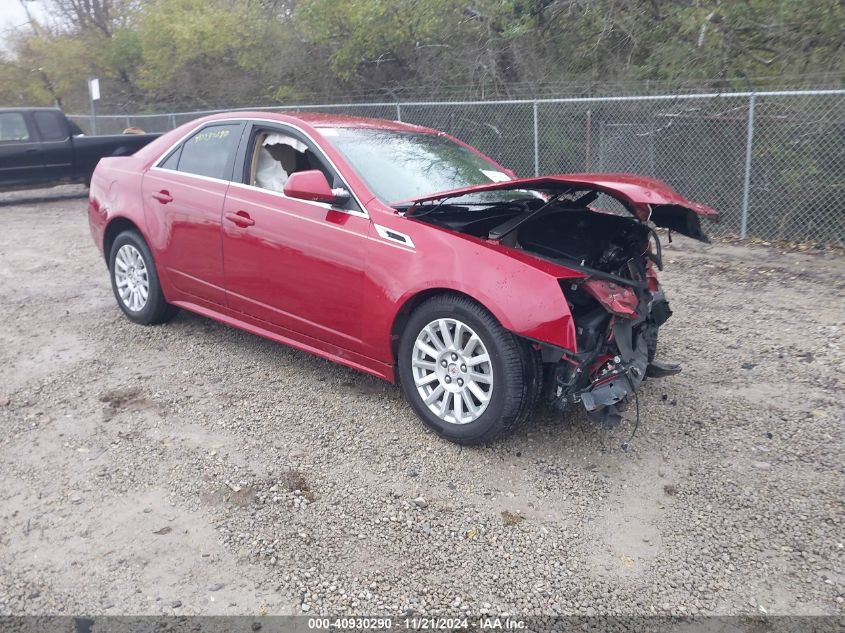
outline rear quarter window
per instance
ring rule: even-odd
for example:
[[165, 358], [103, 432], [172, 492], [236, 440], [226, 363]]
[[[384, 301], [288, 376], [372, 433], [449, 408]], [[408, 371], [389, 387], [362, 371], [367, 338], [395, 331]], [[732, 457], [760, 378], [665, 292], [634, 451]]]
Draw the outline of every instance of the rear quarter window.
[[33, 113], [33, 117], [40, 136], [43, 141], [63, 141], [67, 139], [69, 135], [68, 127], [64, 118], [60, 113], [49, 111], [37, 111]]
[[229, 124], [227, 125], [215, 125], [205, 127], [184, 142], [180, 150], [176, 151], [164, 161], [161, 167], [173, 169], [174, 157], [178, 156], [177, 171], [224, 180], [229, 180], [231, 175], [227, 172], [231, 169], [232, 159], [237, 148], [241, 124]]
[[180, 156], [181, 155], [182, 147], [180, 146], [173, 150], [167, 158], [158, 165], [164, 169], [177, 170]]

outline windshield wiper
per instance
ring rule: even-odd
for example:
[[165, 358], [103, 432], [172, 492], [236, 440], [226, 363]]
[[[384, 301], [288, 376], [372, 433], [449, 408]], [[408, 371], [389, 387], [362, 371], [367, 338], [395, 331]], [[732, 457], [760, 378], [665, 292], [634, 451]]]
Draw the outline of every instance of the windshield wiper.
[[431, 214], [435, 212], [443, 206], [446, 201], [453, 198], [446, 197], [439, 202], [431, 208], [424, 211], [420, 213], [414, 213], [413, 217], [419, 218], [420, 217], [424, 217]]

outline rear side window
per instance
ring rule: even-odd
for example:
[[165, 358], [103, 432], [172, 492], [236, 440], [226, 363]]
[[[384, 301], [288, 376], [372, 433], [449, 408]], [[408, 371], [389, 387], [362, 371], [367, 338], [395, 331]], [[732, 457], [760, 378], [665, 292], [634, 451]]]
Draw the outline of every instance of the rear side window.
[[[229, 124], [209, 126], [204, 128], [183, 143], [178, 159], [178, 171], [204, 176], [226, 180], [231, 176], [227, 171], [236, 150], [239, 139], [240, 124]], [[167, 168], [172, 168], [172, 155], [161, 166]]]
[[43, 141], [62, 141], [67, 139], [69, 135], [67, 126], [64, 118], [59, 112], [45, 111], [37, 111], [33, 114], [36, 126]]
[[21, 113], [13, 112], [8, 113], [0, 113], [0, 142], [29, 141], [30, 137], [24, 117]]

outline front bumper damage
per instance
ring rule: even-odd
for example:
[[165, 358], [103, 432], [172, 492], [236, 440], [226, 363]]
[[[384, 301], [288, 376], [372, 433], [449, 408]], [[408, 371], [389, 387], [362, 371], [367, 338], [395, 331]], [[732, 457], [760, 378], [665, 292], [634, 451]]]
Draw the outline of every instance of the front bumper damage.
[[633, 327], [630, 321], [616, 320], [613, 326], [613, 335], [620, 353], [612, 359], [610, 367], [604, 370], [600, 377], [593, 381], [587, 389], [573, 394], [573, 398], [578, 398], [588, 413], [602, 412], [606, 415], [619, 414], [613, 410], [617, 404], [636, 392], [645, 377], [648, 364], [648, 348], [644, 336], [637, 337], [636, 347], [633, 342]]
[[582, 319], [578, 328], [587, 347], [584, 352], [576, 353], [560, 350], [559, 362], [550, 366], [550, 374], [547, 378], [547, 400], [563, 412], [583, 408], [594, 421], [613, 426], [621, 420], [621, 410], [630, 397], [635, 396], [645, 378], [679, 373], [679, 366], [654, 360], [658, 328], [672, 315], [662, 291], [643, 293], [633, 317], [606, 313], [589, 315]]

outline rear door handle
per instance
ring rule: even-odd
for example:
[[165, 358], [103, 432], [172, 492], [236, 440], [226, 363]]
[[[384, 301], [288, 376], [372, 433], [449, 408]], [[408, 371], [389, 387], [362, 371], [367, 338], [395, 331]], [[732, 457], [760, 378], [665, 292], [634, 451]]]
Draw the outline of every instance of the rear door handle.
[[173, 201], [173, 198], [166, 189], [152, 194], [153, 198], [163, 204], [169, 203]]
[[246, 211], [241, 210], [234, 213], [230, 212], [225, 214], [225, 218], [238, 226], [243, 228], [253, 226], [255, 222]]

